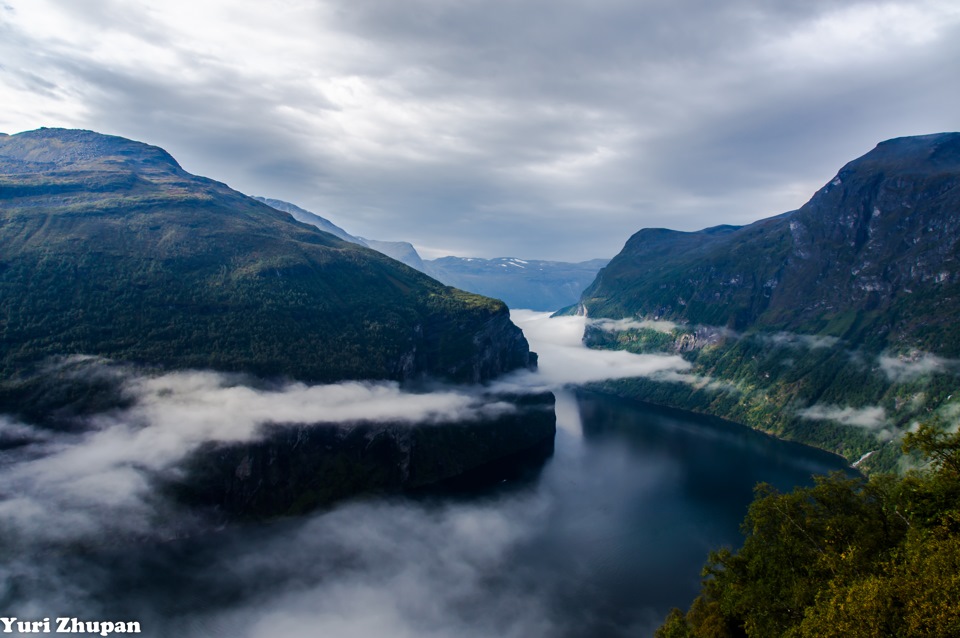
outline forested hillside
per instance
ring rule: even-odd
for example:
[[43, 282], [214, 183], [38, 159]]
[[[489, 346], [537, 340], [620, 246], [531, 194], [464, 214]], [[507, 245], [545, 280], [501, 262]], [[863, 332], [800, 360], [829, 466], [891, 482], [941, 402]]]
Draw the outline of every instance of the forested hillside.
[[781, 636], [799, 638], [951, 638], [960, 634], [960, 434], [945, 432], [942, 423], [934, 421], [905, 436], [904, 447], [920, 455], [931, 465], [902, 477], [879, 475], [857, 480], [837, 475], [820, 479], [815, 486], [781, 494], [762, 484], [743, 524], [744, 546], [736, 552], [725, 549], [712, 553], [705, 568], [702, 592], [686, 613], [674, 609], [656, 634], [657, 638], [769, 638]]
[[960, 396], [960, 331], [956, 318], [960, 313], [960, 132], [889, 140], [843, 168], [800, 209], [742, 227], [720, 226], [690, 233], [651, 228], [637, 232], [584, 293], [578, 309], [592, 320], [584, 337], [589, 346], [639, 352], [680, 354], [694, 365], [689, 383], [637, 380], [608, 385], [606, 389], [634, 398], [724, 417], [774, 434], [836, 452], [868, 469], [894, 469], [900, 458], [897, 437], [919, 419], [954, 409]]
[[527, 343], [502, 302], [450, 288], [377, 252], [344, 241], [211, 180], [186, 173], [169, 154], [157, 147], [88, 131], [43, 129], [0, 138], [0, 349], [0, 373], [7, 392], [49, 357], [92, 356], [171, 368], [194, 367], [318, 381], [367, 378], [400, 380], [429, 376], [458, 381], [479, 381], [532, 363]]

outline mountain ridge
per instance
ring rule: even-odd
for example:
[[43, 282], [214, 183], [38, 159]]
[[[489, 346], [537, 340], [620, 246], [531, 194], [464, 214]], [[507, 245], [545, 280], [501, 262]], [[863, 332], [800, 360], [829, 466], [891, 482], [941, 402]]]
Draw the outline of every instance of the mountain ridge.
[[[869, 451], [887, 451], [870, 457], [869, 464], [895, 464], [899, 455], [889, 443], [923, 413], [948, 410], [958, 383], [953, 363], [960, 354], [960, 331], [955, 320], [960, 304], [960, 132], [888, 140], [846, 165], [801, 208], [740, 227], [716, 227], [690, 233], [653, 229], [639, 230], [585, 291], [577, 309], [591, 318], [635, 321], [634, 327], [622, 330], [589, 324], [584, 341], [593, 346], [645, 352], [677, 352], [693, 363], [696, 375], [726, 384], [727, 392], [645, 381], [621, 382], [617, 391], [633, 397], [713, 414], [841, 453], [852, 461]], [[644, 327], [644, 321], [674, 322], [672, 331]]]
[[608, 259], [594, 259], [576, 263], [506, 257], [488, 259], [482, 258], [449, 256], [424, 261], [410, 242], [373, 240], [352, 235], [323, 217], [282, 200], [260, 197], [254, 198], [291, 214], [300, 221], [313, 224], [344, 239], [379, 251], [428, 275], [449, 286], [502, 300], [511, 308], [522, 308], [543, 311], [552, 311], [575, 303], [601, 266], [607, 263]]
[[0, 290], [5, 301], [0, 326], [4, 348], [0, 364], [8, 380], [48, 357], [82, 354], [177, 368], [199, 367], [318, 381], [370, 378], [409, 379], [428, 374], [454, 381], [481, 381], [533, 363], [527, 344], [503, 303], [449, 288], [372, 250], [351, 244], [209, 179], [189, 174], [165, 151], [154, 146], [89, 131], [43, 129], [0, 138]]

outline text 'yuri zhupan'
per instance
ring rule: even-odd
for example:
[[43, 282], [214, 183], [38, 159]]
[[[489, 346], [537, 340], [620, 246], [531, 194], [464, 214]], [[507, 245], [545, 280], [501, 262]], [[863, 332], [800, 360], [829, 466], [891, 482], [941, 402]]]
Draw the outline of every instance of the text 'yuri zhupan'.
[[3, 626], [2, 633], [15, 633], [19, 634], [38, 633], [71, 633], [90, 634], [106, 636], [116, 633], [141, 633], [141, 627], [139, 621], [121, 621], [85, 620], [74, 617], [59, 617], [52, 619], [47, 617], [37, 620], [25, 620], [15, 617], [0, 617], [0, 622]]

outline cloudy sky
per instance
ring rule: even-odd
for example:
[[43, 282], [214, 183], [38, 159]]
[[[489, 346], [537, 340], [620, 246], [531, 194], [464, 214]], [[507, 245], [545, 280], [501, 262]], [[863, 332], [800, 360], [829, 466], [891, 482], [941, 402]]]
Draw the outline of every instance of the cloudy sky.
[[612, 256], [640, 227], [663, 226], [687, 231], [721, 223], [745, 223], [798, 207], [844, 163], [891, 137], [960, 129], [960, 5], [954, 0], [844, 1], [570, 0], [130, 0], [0, 0], [0, 131], [13, 133], [45, 126], [81, 127], [137, 139], [166, 148], [188, 171], [218, 179], [245, 193], [285, 199], [327, 217], [353, 234], [379, 239], [409, 239], [427, 258], [446, 254], [574, 260]]

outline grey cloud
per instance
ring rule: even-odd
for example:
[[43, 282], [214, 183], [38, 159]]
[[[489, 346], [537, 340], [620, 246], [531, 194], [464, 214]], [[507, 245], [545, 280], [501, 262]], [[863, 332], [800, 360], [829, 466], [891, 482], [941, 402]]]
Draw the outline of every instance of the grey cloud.
[[[312, 519], [244, 554], [233, 567], [234, 573], [247, 582], [268, 582], [273, 585], [256, 605], [248, 605], [212, 615], [205, 623], [224, 632], [253, 638], [284, 635], [383, 636], [554, 636], [558, 630], [536, 587], [522, 588], [522, 579], [504, 578], [498, 592], [492, 595], [487, 580], [492, 574], [510, 570], [510, 552], [528, 538], [549, 506], [541, 498], [527, 497], [501, 507], [488, 506], [448, 507], [433, 510], [409, 505], [351, 505]], [[312, 564], [302, 564], [302, 555], [317, 557]], [[335, 582], [324, 573], [339, 572]], [[289, 579], [291, 573], [299, 573], [301, 578]], [[274, 585], [277, 574], [283, 579]]]
[[[0, 440], [16, 444], [0, 474], [4, 488], [0, 497], [0, 528], [17, 537], [58, 541], [82, 538], [93, 539], [104, 529], [100, 519], [109, 520], [115, 534], [151, 533], [165, 507], [154, 491], [153, 479], [173, 472], [186, 456], [208, 441], [248, 441], [257, 439], [267, 424], [381, 422], [426, 424], [492, 417], [515, 409], [510, 404], [485, 399], [473, 389], [439, 389], [426, 393], [405, 392], [397, 384], [352, 382], [328, 385], [287, 384], [273, 387], [256, 387], [250, 379], [211, 372], [180, 372], [148, 377], [92, 359], [73, 359], [60, 381], [70, 384], [72, 375], [111, 377], [122, 382], [122, 392], [129, 400], [128, 405], [85, 418], [86, 432], [56, 434], [0, 416]], [[48, 375], [62, 368], [49, 368]]]
[[[0, 470], [0, 528], [17, 538], [61, 542], [96, 539], [107, 524], [113, 534], [177, 534], [162, 522], [168, 507], [156, 493], [154, 479], [177, 472], [179, 462], [206, 442], [256, 441], [265, 426], [298, 423], [437, 423], [494, 417], [514, 409], [512, 405], [493, 400], [475, 387], [437, 387], [428, 392], [409, 392], [390, 382], [347, 382], [325, 385], [298, 383], [267, 384], [248, 377], [207, 371], [190, 371], [148, 374], [92, 357], [71, 357], [50, 363], [42, 373], [63, 384], [94, 380], [119, 387], [119, 397], [126, 398], [114, 409], [84, 417], [82, 431], [56, 433], [0, 416], [0, 440], [17, 444]], [[583, 317], [549, 319], [547, 313], [518, 312], [513, 313], [542, 359], [540, 371], [518, 373], [495, 384], [493, 389], [525, 390], [555, 389], [571, 384], [643, 375], [673, 381], [685, 380], [690, 364], [678, 356], [636, 355], [625, 352], [593, 351], [582, 346]]]
[[[87, 417], [85, 432], [54, 433], [5, 417], [0, 418], [0, 436], [13, 435], [29, 443], [6, 454], [0, 470], [0, 534], [4, 548], [0, 569], [0, 593], [18, 616], [127, 614], [142, 621], [149, 635], [233, 635], [254, 638], [279, 635], [520, 636], [565, 636], [565, 622], [595, 623], [598, 619], [556, 613], [555, 600], [565, 588], [580, 589], [566, 568], [554, 567], [558, 577], [541, 583], [536, 570], [516, 568], [517, 553], [529, 553], [548, 520], [557, 517], [555, 495], [538, 490], [517, 492], [508, 499], [447, 503], [378, 500], [343, 505], [330, 512], [262, 527], [211, 532], [167, 502], [152, 480], [205, 440], [245, 440], [257, 436], [259, 424], [289, 421], [408, 420], [465, 418], [507, 406], [479, 404], [473, 390], [460, 388], [415, 395], [402, 392], [395, 384], [346, 383], [313, 387], [302, 383], [268, 384], [241, 376], [199, 371], [146, 375], [90, 357], [73, 357], [52, 363], [45, 372], [65, 382], [94, 375], [121, 383], [130, 403], [120, 408]], [[532, 343], [543, 352], [543, 366], [560, 366], [560, 371], [513, 379], [509, 387], [519, 389], [620, 375], [678, 373], [684, 366], [677, 358], [589, 352], [581, 344], [582, 323], [542, 318], [550, 323], [529, 331]], [[210, 593], [186, 606], [169, 586], [189, 573], [191, 591]], [[631, 620], [648, 629], [660, 620], [657, 612], [639, 609]], [[562, 419], [576, 418], [576, 403], [567, 395]], [[176, 614], [159, 615], [172, 606]]]
[[[960, 49], [955, 16], [935, 4], [799, 3], [603, 2], [448, 3], [423, 0], [404, 4], [376, 1], [282, 4], [275, 13], [295, 10], [297, 37], [312, 28], [319, 43], [338, 38], [330, 52], [304, 44], [295, 62], [304, 77], [272, 76], [245, 66], [275, 44], [253, 38], [239, 56], [188, 40], [125, 3], [62, 9], [91, 31], [117, 29], [179, 56], [185, 73], [172, 75], [162, 67], [125, 71], [61, 42], [34, 41], [19, 33], [19, 71], [59, 85], [66, 81], [85, 114], [72, 116], [79, 125], [133, 137], [168, 148], [188, 168], [249, 192], [266, 192], [315, 210], [358, 235], [411, 241], [418, 246], [488, 257], [508, 255], [573, 260], [612, 255], [630, 234], [647, 225], [689, 230], [721, 223], [743, 223], [799, 206], [844, 163], [887, 137], [953, 128], [960, 91], [948, 75]], [[857, 10], [884, 27], [831, 58], [814, 56], [793, 41], [843, 10]], [[896, 37], [899, 5], [922, 16], [944, 11], [930, 40]], [[340, 102], [329, 80], [352, 78], [372, 93], [360, 107]], [[890, 55], [870, 53], [885, 34]], [[361, 122], [342, 121], [359, 113]]]

